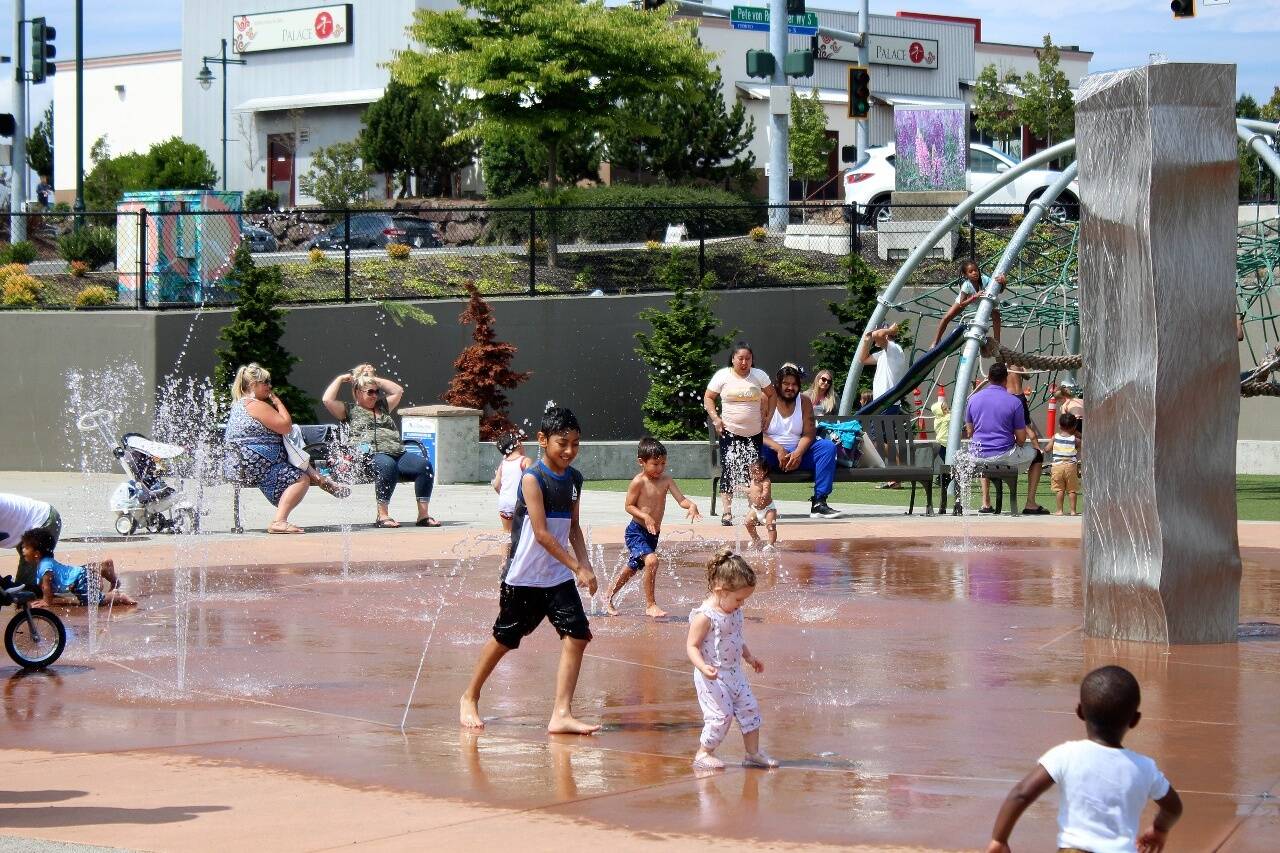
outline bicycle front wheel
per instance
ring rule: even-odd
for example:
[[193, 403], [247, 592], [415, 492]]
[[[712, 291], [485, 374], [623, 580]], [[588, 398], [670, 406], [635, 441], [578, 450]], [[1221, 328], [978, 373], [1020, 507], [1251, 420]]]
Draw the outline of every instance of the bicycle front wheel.
[[13, 661], [25, 669], [43, 669], [57, 661], [64, 649], [66, 641], [66, 630], [60, 618], [52, 612], [41, 608], [31, 608], [29, 612], [30, 621], [25, 613], [19, 612], [9, 622], [5, 632], [5, 649]]

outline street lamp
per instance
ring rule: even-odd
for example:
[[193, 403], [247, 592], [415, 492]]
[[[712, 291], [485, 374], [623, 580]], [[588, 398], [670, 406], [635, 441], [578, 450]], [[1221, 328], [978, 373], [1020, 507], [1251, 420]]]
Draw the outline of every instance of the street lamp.
[[222, 180], [224, 192], [227, 188], [227, 102], [226, 65], [247, 65], [246, 61], [242, 59], [228, 59], [227, 54], [227, 39], [221, 39], [220, 54], [216, 56], [202, 56], [202, 67], [195, 78], [203, 90], [208, 91], [216, 77], [209, 68], [209, 63], [213, 62], [222, 65]]

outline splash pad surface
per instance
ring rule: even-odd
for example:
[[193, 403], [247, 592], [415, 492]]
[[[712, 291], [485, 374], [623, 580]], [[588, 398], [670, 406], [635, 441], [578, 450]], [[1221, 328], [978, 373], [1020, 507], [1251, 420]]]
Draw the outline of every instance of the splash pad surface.
[[[102, 614], [96, 656], [85, 656], [83, 613], [72, 612], [73, 643], [53, 673], [20, 676], [3, 666], [8, 802], [0, 808], [5, 833], [152, 849], [207, 848], [260, 832], [274, 849], [407, 849], [409, 845], [518, 843], [527, 849], [563, 849], [567, 839], [629, 849], [718, 837], [727, 845], [858, 845], [942, 850], [980, 847], [1007, 789], [1052, 744], [1083, 736], [1073, 712], [1078, 678], [1093, 666], [1115, 662], [1134, 670], [1144, 688], [1143, 720], [1126, 744], [1156, 757], [1188, 805], [1172, 839], [1177, 849], [1266, 850], [1280, 828], [1276, 807], [1280, 682], [1280, 629], [1257, 623], [1280, 623], [1280, 552], [1246, 547], [1239, 645], [1167, 648], [1086, 640], [1080, 635], [1079, 543], [1065, 526], [1046, 539], [917, 537], [896, 537], [791, 542], [775, 559], [752, 556], [764, 580], [747, 607], [747, 641], [768, 669], [752, 679], [765, 719], [762, 743], [785, 766], [768, 773], [735, 767], [742, 741], [734, 731], [720, 751], [730, 770], [698, 779], [689, 766], [702, 723], [683, 650], [687, 613], [704, 594], [697, 560], [709, 552], [688, 534], [664, 540], [678, 552], [659, 579], [659, 600], [674, 616], [668, 623], [646, 621], [636, 580], [621, 600], [622, 617], [596, 617], [574, 708], [605, 730], [593, 739], [545, 735], [559, 648], [546, 624], [500, 664], [481, 699], [488, 730], [475, 736], [457, 727], [457, 702], [496, 610], [496, 542], [464, 537], [458, 560], [370, 560], [362, 547], [344, 575], [341, 563], [210, 566], [193, 587], [184, 691], [176, 690], [172, 572], [131, 574], [128, 587], [148, 604], [135, 613]], [[1026, 814], [1012, 840], [1034, 850], [1052, 843], [1057, 798], [1051, 793]], [[402, 734], [399, 725], [428, 633], [426, 663]], [[606, 544], [603, 576], [614, 570], [619, 548]]]

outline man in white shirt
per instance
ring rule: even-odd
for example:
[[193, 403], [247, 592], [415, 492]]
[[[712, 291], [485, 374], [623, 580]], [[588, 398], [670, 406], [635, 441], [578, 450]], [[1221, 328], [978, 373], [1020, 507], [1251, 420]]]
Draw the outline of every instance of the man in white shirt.
[[[864, 335], [856, 355], [864, 365], [875, 366], [872, 388], [872, 399], [877, 400], [890, 391], [901, 381], [909, 366], [905, 351], [895, 340], [900, 325], [895, 323]], [[879, 414], [890, 415], [902, 414], [902, 407], [895, 401], [890, 405], [881, 409]], [[884, 444], [883, 436], [878, 434], [878, 430], [868, 430], [868, 438], [879, 447]], [[900, 484], [896, 482], [883, 483], [879, 488], [899, 488]], [[878, 351], [870, 352], [871, 343], [879, 347]]]

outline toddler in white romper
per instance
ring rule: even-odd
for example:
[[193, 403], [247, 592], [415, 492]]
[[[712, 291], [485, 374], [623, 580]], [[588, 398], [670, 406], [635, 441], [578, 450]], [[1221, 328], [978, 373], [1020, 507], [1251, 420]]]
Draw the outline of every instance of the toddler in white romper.
[[721, 769], [725, 764], [713, 754], [727, 735], [733, 720], [737, 720], [746, 749], [743, 765], [767, 768], [777, 767], [778, 763], [759, 748], [759, 733], [762, 723], [759, 707], [743, 670], [744, 663], [763, 673], [763, 663], [752, 655], [744, 641], [742, 604], [755, 590], [755, 575], [744, 560], [727, 548], [722, 548], [708, 565], [708, 582], [712, 589], [707, 598], [691, 612], [687, 652], [695, 667], [694, 684], [705, 721], [693, 766], [699, 769]]

